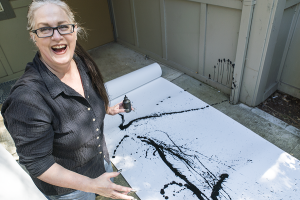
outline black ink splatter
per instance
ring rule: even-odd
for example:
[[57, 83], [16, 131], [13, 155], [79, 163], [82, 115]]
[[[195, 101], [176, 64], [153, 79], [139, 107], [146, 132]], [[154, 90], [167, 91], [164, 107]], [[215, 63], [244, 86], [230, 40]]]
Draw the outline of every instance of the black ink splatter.
[[[163, 161], [177, 177], [181, 178], [187, 184], [177, 183], [173, 181], [169, 184], [166, 184], [161, 192], [163, 192], [171, 184], [175, 184], [181, 187], [183, 186], [191, 191], [201, 200], [205, 198], [208, 199], [203, 192], [202, 192], [193, 184], [189, 181], [185, 175], [184, 175], [167, 160], [165, 153], [172, 156], [174, 158], [176, 158], [184, 163], [190, 172], [194, 172], [202, 178], [210, 189], [220, 193], [221, 189], [226, 195], [222, 194], [223, 197], [227, 199], [231, 199], [229, 195], [224, 191], [222, 187], [218, 187], [218, 183], [213, 185], [208, 179], [215, 181], [217, 180], [217, 177], [207, 168], [204, 165], [196, 155], [189, 155], [183, 152], [183, 147], [180, 147], [177, 145], [175, 143], [167, 133], [160, 131], [166, 135], [172, 143], [174, 145], [166, 145], [163, 141], [159, 141], [155, 139], [148, 138], [144, 136], [138, 136], [137, 138], [141, 139], [141, 141], [146, 143], [154, 147]], [[197, 171], [198, 166], [196, 164], [194, 160], [198, 161], [205, 170], [204, 174]]]
[[230, 100], [223, 100], [224, 101], [217, 103], [209, 105], [212, 106], [218, 105], [225, 102], [228, 102]]
[[[177, 186], [181, 187], [185, 186], [181, 183], [178, 183], [174, 181], [171, 182], [167, 184], [165, 184], [163, 190], [162, 188], [160, 192], [163, 196], [165, 193], [165, 189], [166, 189], [171, 185], [179, 185]], [[175, 196], [175, 194], [172, 195]], [[185, 187], [184, 189], [186, 189]], [[181, 189], [180, 191], [182, 191]]]
[[218, 200], [217, 197], [219, 196], [219, 192], [222, 188], [222, 184], [225, 180], [225, 179], [229, 177], [229, 175], [227, 174], [223, 174], [220, 176], [220, 180], [214, 185], [213, 190], [211, 194], [211, 198], [214, 200]]
[[[169, 197], [165, 195], [165, 189], [170, 185], [177, 185], [184, 188], [180, 190], [188, 189], [201, 200], [208, 200], [209, 198], [194, 184], [178, 169], [174, 167], [172, 163], [167, 159], [167, 155], [169, 155], [176, 159], [181, 161], [185, 165], [189, 172], [194, 173], [199, 176], [203, 179], [205, 184], [204, 189], [212, 189], [211, 197], [213, 200], [217, 200], [217, 197], [221, 195], [226, 199], [231, 199], [228, 193], [223, 189], [222, 184], [229, 175], [227, 174], [223, 174], [220, 176], [220, 180], [207, 168], [206, 168], [197, 155], [189, 155], [184, 153], [182, 149], [188, 149], [184, 147], [176, 145], [174, 141], [171, 139], [167, 133], [164, 132], [169, 139], [174, 145], [168, 145], [162, 141], [156, 139], [150, 138], [143, 136], [137, 136], [138, 139], [150, 146], [147, 150], [145, 158], [147, 158], [149, 148], [154, 148], [153, 155], [155, 157], [157, 152], [158, 155], [174, 174], [185, 182], [185, 184], [177, 183], [174, 181], [168, 184], [164, 185], [164, 187], [160, 192], [167, 200]], [[179, 114], [181, 113], [194, 111], [210, 107], [209, 105], [205, 106], [205, 107], [174, 112], [155, 114], [135, 119], [124, 125], [125, 120], [123, 115], [120, 114], [122, 121], [119, 127], [122, 130], [126, 129], [132, 125], [132, 123], [145, 119], [161, 117], [167, 115]], [[116, 148], [114, 155], [119, 146], [128, 135], [125, 135]], [[221, 101], [223, 102], [213, 104], [210, 106], [216, 105], [228, 101], [228, 100]], [[201, 172], [199, 170], [201, 168], [205, 170]], [[230, 168], [234, 170], [232, 167], [228, 166]], [[195, 151], [199, 154], [199, 152]], [[175, 194], [172, 195], [175, 196]]]
[[174, 172], [174, 174], [183, 180], [188, 184], [184, 185], [195, 194], [200, 200], [204, 200], [203, 196], [204, 197], [207, 199], [208, 199], [194, 184], [189, 181], [185, 175], [184, 175], [169, 162], [166, 157], [164, 150], [168, 150], [169, 152], [169, 153], [173, 154], [178, 157], [180, 157], [183, 159], [179, 154], [173, 152], [172, 149], [168, 148], [166, 148], [161, 144], [157, 143], [153, 140], [149, 138], [141, 136], [136, 137], [142, 140], [141, 141], [146, 143], [154, 147], [158, 153], [160, 157], [163, 161], [170, 169], [170, 170]]
[[[171, 162], [167, 158], [167, 154], [181, 161], [186, 165], [187, 169], [191, 172], [196, 172], [204, 181], [208, 185], [206, 186], [212, 190], [212, 197], [216, 197], [220, 195], [221, 190], [226, 194], [221, 194], [225, 199], [231, 199], [229, 195], [224, 191], [221, 184], [224, 182], [225, 178], [228, 178], [228, 174], [226, 175], [220, 176], [221, 180], [219, 180], [215, 185], [215, 181], [217, 181], [217, 177], [207, 168], [203, 164], [200, 160], [197, 155], [189, 155], [184, 153], [182, 149], [188, 149], [181, 146], [176, 145], [167, 133], [161, 131], [159, 132], [165, 133], [170, 140], [174, 145], [169, 145], [163, 142], [156, 139], [145, 137], [147, 136], [137, 136], [138, 140], [139, 139], [150, 146], [147, 151], [148, 151], [150, 147], [154, 147], [154, 152], [157, 152], [159, 156], [162, 160], [176, 176], [182, 179], [186, 184], [178, 183], [174, 181], [165, 185], [163, 189], [161, 189], [160, 193], [165, 196], [165, 189], [170, 185], [177, 185], [184, 188], [179, 191], [181, 191], [185, 189], [189, 190], [201, 200], [207, 200], [209, 199], [203, 192], [199, 190], [199, 188], [190, 181], [188, 179], [179, 169], [175, 168]], [[199, 168], [195, 162], [195, 161], [199, 162], [201, 167], [206, 170], [201, 173], [196, 169]]]
[[118, 145], [117, 145], [115, 150], [114, 151], [112, 158], [115, 158], [115, 155], [116, 151], [121, 143], [122, 143], [124, 139], [129, 137], [129, 135], [125, 135], [121, 140]]
[[[141, 120], [153, 118], [156, 118], [168, 115], [178, 114], [188, 112], [195, 111], [203, 109], [210, 107], [209, 105], [205, 106], [200, 108], [192, 109], [181, 111], [165, 113], [155, 114], [138, 118], [135, 119], [130, 121], [128, 124], [124, 125], [125, 121], [124, 119], [124, 115], [120, 114], [118, 115], [120, 115], [122, 119], [122, 123], [119, 126], [120, 129], [122, 130], [126, 129], [132, 125], [132, 123], [137, 122]], [[224, 100], [224, 101], [210, 105], [212, 106], [220, 104], [224, 102], [226, 102], [229, 100]]]
[[153, 118], [156, 118], [168, 115], [178, 114], [187, 112], [196, 111], [202, 109], [208, 108], [209, 106], [208, 104], [207, 106], [200, 108], [192, 109], [181, 111], [165, 113], [155, 114], [151, 115], [138, 118], [135, 119], [129, 122], [128, 124], [124, 125], [125, 120], [124, 119], [124, 115], [120, 114], [118, 115], [120, 115], [122, 119], [122, 123], [119, 126], [120, 129], [122, 130], [126, 129], [132, 125], [132, 123], [137, 122], [141, 120]]

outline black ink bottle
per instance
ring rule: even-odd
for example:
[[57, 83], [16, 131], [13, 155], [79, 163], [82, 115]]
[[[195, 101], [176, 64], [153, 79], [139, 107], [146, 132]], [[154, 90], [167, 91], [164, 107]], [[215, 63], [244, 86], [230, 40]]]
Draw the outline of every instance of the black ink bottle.
[[123, 101], [123, 106], [124, 108], [126, 113], [132, 112], [131, 111], [131, 101], [127, 98], [126, 94]]

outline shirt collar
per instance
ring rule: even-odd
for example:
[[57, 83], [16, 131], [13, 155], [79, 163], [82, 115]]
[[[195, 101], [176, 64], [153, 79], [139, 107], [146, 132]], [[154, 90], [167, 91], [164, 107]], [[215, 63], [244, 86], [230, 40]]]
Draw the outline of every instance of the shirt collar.
[[[50, 94], [53, 99], [63, 92], [64, 93], [69, 96], [82, 96], [65, 84], [54, 74], [50, 71], [40, 59], [39, 52], [36, 53], [33, 63], [38, 67], [41, 75]], [[76, 63], [79, 70], [79, 72], [81, 76], [82, 82], [84, 86], [88, 86], [87, 76], [88, 70], [87, 68], [83, 66], [83, 64], [80, 59], [77, 55], [74, 55], [73, 59], [74, 59]]]

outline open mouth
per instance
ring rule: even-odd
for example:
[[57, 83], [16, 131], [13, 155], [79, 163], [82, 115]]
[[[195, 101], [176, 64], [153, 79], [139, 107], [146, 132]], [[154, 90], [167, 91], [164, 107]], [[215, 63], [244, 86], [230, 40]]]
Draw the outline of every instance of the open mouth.
[[51, 47], [54, 52], [57, 53], [64, 53], [67, 47], [67, 45], [56, 45]]

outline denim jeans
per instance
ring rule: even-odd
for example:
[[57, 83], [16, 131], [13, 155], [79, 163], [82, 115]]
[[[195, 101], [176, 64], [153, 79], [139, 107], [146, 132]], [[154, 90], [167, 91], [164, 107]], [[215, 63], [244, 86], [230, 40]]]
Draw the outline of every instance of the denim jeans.
[[[63, 195], [59, 195], [47, 196], [45, 197], [49, 200], [95, 200], [96, 196], [94, 193], [89, 193], [78, 190], [77, 190], [73, 192], [68, 194]], [[106, 172], [113, 172], [113, 169], [111, 163], [107, 163], [104, 159], [104, 163]], [[112, 183], [114, 179], [115, 178], [111, 178]]]
[[96, 196], [94, 193], [89, 193], [78, 190], [77, 190], [73, 192], [68, 194], [62, 195], [47, 196], [45, 197], [49, 200], [95, 200]]

